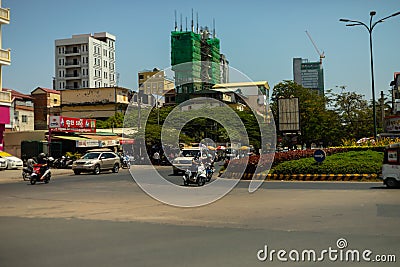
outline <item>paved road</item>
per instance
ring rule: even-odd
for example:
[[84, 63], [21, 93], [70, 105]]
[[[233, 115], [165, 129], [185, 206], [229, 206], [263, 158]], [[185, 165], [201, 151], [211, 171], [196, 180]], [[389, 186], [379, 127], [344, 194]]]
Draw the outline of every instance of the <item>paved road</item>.
[[[395, 254], [399, 262], [400, 235], [398, 228], [400, 221], [400, 190], [387, 190], [378, 183], [266, 182], [260, 190], [252, 194], [248, 194], [245, 181], [219, 201], [199, 208], [180, 208], [168, 206], [149, 197], [134, 183], [127, 170], [122, 170], [119, 174], [107, 173], [99, 175], [58, 175], [47, 185], [41, 184], [33, 186], [21, 180], [11, 183], [0, 184], [0, 266], [220, 266], [289, 266], [277, 260], [261, 262], [257, 259], [257, 252], [266, 245], [271, 249], [301, 250], [310, 249], [321, 251], [330, 247], [337, 248], [336, 241], [340, 238], [346, 238], [349, 249], [372, 250], [374, 254]], [[327, 258], [312, 266], [365, 266], [365, 262], [333, 262]], [[367, 266], [398, 266], [398, 263], [368, 263]], [[311, 266], [306, 260], [293, 266]], [[179, 181], [179, 176], [167, 176], [173, 180]], [[169, 170], [161, 168], [163, 173]]]

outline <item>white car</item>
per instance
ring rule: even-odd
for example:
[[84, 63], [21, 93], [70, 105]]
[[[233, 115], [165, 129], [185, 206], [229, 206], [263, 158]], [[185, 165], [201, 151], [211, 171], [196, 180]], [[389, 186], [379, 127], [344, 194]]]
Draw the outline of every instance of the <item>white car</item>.
[[172, 165], [173, 170], [173, 174], [176, 175], [180, 173], [178, 172], [184, 172], [191, 167], [193, 157], [197, 156], [201, 159], [203, 159], [207, 157], [207, 155], [206, 150], [198, 148], [186, 148], [182, 149], [179, 156], [173, 160]]
[[0, 170], [3, 170], [7, 168], [7, 160], [3, 159], [5, 158], [0, 158]]
[[23, 168], [23, 161], [20, 159], [6, 152], [2, 151], [1, 153], [0, 151], [0, 159], [2, 159], [6, 160], [6, 168], [9, 169], [14, 169]]

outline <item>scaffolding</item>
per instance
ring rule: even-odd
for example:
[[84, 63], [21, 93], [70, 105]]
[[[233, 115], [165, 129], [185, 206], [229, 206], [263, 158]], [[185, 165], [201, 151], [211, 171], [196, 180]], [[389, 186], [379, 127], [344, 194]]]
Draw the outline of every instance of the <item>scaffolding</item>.
[[176, 100], [177, 104], [189, 99], [191, 94], [197, 91], [213, 88], [211, 87], [220, 82], [220, 43], [219, 39], [215, 37], [215, 33], [211, 38], [207, 27], [199, 31], [201, 32], [193, 32], [193, 25], [191, 31], [178, 31], [176, 26], [175, 31], [171, 31], [171, 61], [172, 69], [175, 73]]

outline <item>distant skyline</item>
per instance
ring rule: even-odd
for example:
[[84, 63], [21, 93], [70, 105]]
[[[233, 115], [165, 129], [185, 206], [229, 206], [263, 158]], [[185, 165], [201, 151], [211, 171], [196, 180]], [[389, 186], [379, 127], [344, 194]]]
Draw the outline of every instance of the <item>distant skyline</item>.
[[[338, 19], [346, 18], [369, 23], [369, 12], [374, 9], [377, 13], [374, 21], [400, 11], [400, 2], [396, 0], [339, 0], [333, 1], [301, 0], [263, 1], [259, 0], [237, 1], [195, 1], [173, 0], [169, 1], [87, 0], [83, 1], [73, 0], [66, 1], [50, 0], [2, 0], [2, 7], [11, 9], [11, 24], [2, 26], [3, 34], [2, 47], [11, 49], [11, 66], [3, 67], [3, 87], [13, 89], [28, 94], [37, 87], [52, 88], [52, 79], [54, 75], [54, 40], [69, 38], [73, 35], [100, 32], [108, 32], [116, 36], [116, 67], [119, 74], [119, 86], [137, 90], [137, 74], [140, 70], [157, 68], [164, 69], [170, 67], [170, 34], [174, 29], [174, 13], [176, 9], [179, 25], [181, 13], [183, 17], [183, 29], [187, 16], [190, 30], [191, 10], [199, 14], [199, 26], [207, 26], [212, 29], [215, 18], [217, 36], [221, 41], [221, 53], [225, 54], [232, 67], [242, 72], [254, 81], [267, 80], [272, 90], [275, 84], [285, 80], [293, 80], [293, 58], [299, 57], [313, 61], [319, 61], [319, 56], [304, 31], [309, 32], [321, 52], [324, 51], [326, 57], [323, 61], [325, 88], [340, 92], [339, 86], [345, 85], [347, 90], [364, 95], [367, 100], [372, 99], [368, 32], [363, 26], [347, 27]], [[382, 90], [387, 95], [394, 72], [400, 71], [400, 55], [398, 47], [400, 40], [400, 15], [377, 25], [373, 32], [373, 43], [376, 99]]]

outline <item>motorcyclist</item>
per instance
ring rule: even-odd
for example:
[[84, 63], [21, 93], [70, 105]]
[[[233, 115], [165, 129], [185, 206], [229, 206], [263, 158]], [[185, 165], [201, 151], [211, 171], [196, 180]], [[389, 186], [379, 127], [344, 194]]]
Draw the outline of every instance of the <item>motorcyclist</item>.
[[30, 170], [31, 173], [33, 170], [33, 165], [36, 164], [35, 160], [31, 158], [29, 158], [26, 163], [27, 169]]
[[197, 173], [198, 167], [201, 163], [201, 162], [198, 155], [197, 154], [194, 158], [193, 156], [191, 168], [192, 176], [193, 178], [196, 173]]
[[40, 167], [40, 176], [42, 177], [48, 168], [48, 160], [45, 153], [40, 153], [38, 156], [38, 164], [42, 165]]

